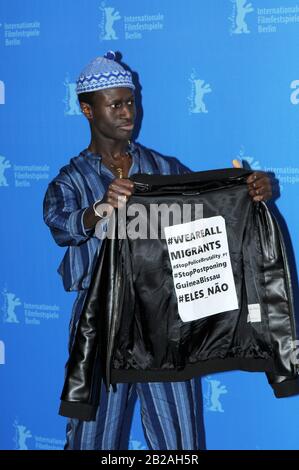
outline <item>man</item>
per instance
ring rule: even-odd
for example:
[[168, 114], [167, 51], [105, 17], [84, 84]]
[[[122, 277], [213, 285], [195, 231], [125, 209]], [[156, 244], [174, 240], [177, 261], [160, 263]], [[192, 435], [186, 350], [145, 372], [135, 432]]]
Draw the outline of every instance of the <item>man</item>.
[[[182, 174], [190, 171], [176, 159], [162, 156], [130, 141], [134, 126], [135, 116], [134, 89], [131, 73], [123, 68], [115, 59], [115, 54], [110, 52], [104, 57], [98, 57], [83, 70], [77, 82], [77, 92], [82, 112], [89, 121], [91, 134], [91, 140], [89, 146], [60, 171], [59, 175], [49, 184], [44, 203], [44, 218], [58, 244], [69, 247], [58, 270], [63, 279], [65, 290], [79, 292], [74, 304], [70, 328], [70, 349], [73, 342], [77, 324], [91, 279], [92, 268], [101, 243], [99, 233], [102, 227], [103, 203], [106, 209], [120, 207], [133, 192], [133, 185], [129, 178], [135, 173]], [[119, 449], [125, 420], [125, 414], [131, 397], [135, 389], [140, 399], [142, 420], [145, 437], [150, 449], [199, 449], [200, 433], [198, 427], [199, 417], [198, 400], [196, 394], [196, 379], [182, 382], [160, 383], [119, 384], [108, 394], [102, 386], [100, 403], [95, 421], [86, 422], [73, 419], [68, 422], [66, 449]], [[249, 193], [255, 201], [265, 200], [271, 197], [271, 186], [269, 178], [261, 172], [255, 172], [248, 179]]]

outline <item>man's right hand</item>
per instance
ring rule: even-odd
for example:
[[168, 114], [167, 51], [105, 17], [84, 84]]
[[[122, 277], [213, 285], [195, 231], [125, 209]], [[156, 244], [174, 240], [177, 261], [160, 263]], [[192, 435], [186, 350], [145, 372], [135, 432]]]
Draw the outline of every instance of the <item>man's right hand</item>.
[[86, 230], [92, 229], [101, 218], [105, 219], [109, 218], [111, 214], [115, 208], [120, 208], [124, 206], [128, 199], [132, 194], [134, 189], [134, 185], [129, 179], [125, 179], [115, 178], [110, 184], [102, 200], [98, 201], [95, 208], [99, 216], [96, 216], [93, 205], [87, 209], [84, 214], [83, 220], [84, 226]]
[[105, 194], [102, 202], [109, 204], [114, 208], [119, 208], [123, 206], [132, 194], [134, 189], [134, 184], [128, 179], [123, 179], [117, 178], [112, 181], [107, 190]]

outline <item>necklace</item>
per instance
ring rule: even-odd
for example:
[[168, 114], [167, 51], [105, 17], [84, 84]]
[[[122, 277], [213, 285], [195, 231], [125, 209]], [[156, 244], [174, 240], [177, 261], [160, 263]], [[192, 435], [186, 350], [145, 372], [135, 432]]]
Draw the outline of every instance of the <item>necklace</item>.
[[126, 152], [124, 156], [123, 154], [121, 157], [121, 161], [117, 164], [114, 164], [110, 163], [110, 168], [116, 171], [118, 175], [118, 178], [121, 179], [123, 178], [123, 168], [124, 167], [120, 166], [123, 162], [125, 160], [130, 156], [128, 152]]

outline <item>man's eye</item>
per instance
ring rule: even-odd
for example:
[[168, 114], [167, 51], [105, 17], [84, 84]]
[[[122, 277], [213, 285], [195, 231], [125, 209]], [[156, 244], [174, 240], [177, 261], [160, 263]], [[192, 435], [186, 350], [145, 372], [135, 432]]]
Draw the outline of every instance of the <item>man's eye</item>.
[[117, 109], [121, 107], [121, 103], [114, 103], [110, 105], [112, 109]]

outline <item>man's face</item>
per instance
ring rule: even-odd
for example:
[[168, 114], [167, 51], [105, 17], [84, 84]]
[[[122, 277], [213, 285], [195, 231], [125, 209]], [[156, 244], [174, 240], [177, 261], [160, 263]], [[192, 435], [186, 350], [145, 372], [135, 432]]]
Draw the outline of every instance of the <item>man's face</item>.
[[126, 140], [130, 139], [134, 127], [135, 113], [135, 104], [133, 91], [129, 88], [110, 88], [112, 89], [103, 90], [95, 92], [92, 108], [92, 117], [91, 122], [93, 126], [97, 131], [100, 136], [116, 140]]

